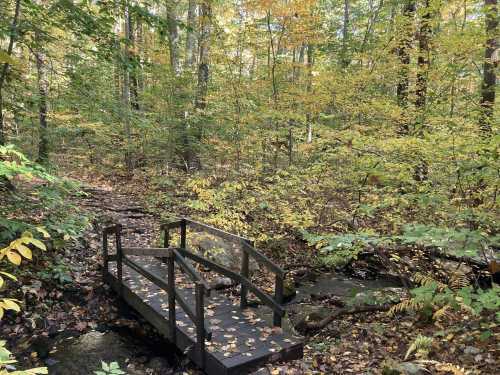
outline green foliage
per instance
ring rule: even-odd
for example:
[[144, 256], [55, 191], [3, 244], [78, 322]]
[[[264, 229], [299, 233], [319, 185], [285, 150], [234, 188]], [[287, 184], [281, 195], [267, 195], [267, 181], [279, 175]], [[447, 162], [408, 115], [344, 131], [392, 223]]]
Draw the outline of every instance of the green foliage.
[[370, 245], [381, 242], [378, 237], [367, 234], [360, 233], [356, 234], [334, 235], [315, 235], [303, 230], [302, 234], [305, 241], [306, 240], [309, 246], [314, 246], [315, 248], [320, 250], [320, 256], [325, 265], [336, 267], [345, 265], [353, 260], [357, 259], [358, 254], [365, 248]]
[[52, 263], [46, 268], [38, 272], [37, 275], [40, 279], [47, 281], [54, 281], [57, 283], [62, 285], [73, 282], [73, 279], [71, 275], [71, 268], [64, 263], [59, 260], [57, 260]]
[[59, 180], [45, 171], [44, 168], [37, 164], [32, 162], [22, 153], [17, 150], [14, 145], [10, 144], [11, 145], [0, 145], [0, 184], [4, 183], [5, 179], [11, 179], [18, 176], [21, 176], [27, 179], [39, 178], [49, 182], [55, 182]]
[[486, 290], [478, 289], [468, 286], [455, 291], [443, 286], [436, 282], [428, 282], [426, 284], [411, 290], [412, 298], [405, 300], [389, 309], [389, 314], [392, 315], [399, 312], [410, 311], [423, 313], [429, 319], [439, 320], [444, 315], [448, 309], [458, 311], [462, 310], [477, 316], [484, 311], [496, 312], [496, 319], [500, 322], [500, 286], [494, 284], [492, 288]]
[[121, 370], [119, 364], [116, 362], [107, 363], [103, 361], [101, 362], [102, 370], [103, 371], [94, 371], [94, 375], [119, 375], [126, 374], [125, 372]]
[[12, 359], [10, 351], [5, 348], [6, 342], [0, 339], [0, 375], [37, 375], [48, 374], [48, 369], [44, 367], [34, 368], [26, 370], [10, 371], [7, 368], [7, 366], [17, 362], [16, 360]]
[[486, 233], [478, 230], [473, 230], [466, 228], [441, 228], [427, 225], [417, 224], [411, 224], [404, 227], [403, 235], [398, 237], [402, 243], [406, 244], [437, 247], [456, 256], [478, 256], [484, 248], [500, 245], [500, 236], [490, 236]]

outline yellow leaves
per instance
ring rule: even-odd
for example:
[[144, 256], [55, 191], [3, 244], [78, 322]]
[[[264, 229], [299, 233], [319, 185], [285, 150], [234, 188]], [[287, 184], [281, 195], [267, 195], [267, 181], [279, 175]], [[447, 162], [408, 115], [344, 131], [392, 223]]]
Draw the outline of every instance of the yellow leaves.
[[12, 263], [16, 265], [20, 265], [21, 261], [21, 256], [13, 251], [7, 251], [6, 253], [8, 260]]
[[13, 65], [17, 62], [16, 61], [13, 57], [8, 55], [7, 52], [3, 51], [0, 51], [0, 64], [2, 64], [6, 63], [12, 65]]
[[9, 273], [1, 271], [0, 272], [0, 290], [4, 284], [4, 277], [3, 279], [2, 275], [11, 279], [15, 281], [18, 279], [13, 275]]
[[34, 228], [37, 230], [37, 231], [43, 235], [43, 238], [48, 239], [50, 238], [50, 235], [45, 228], [39, 226], [39, 227]]
[[18, 303], [19, 301], [13, 299], [7, 298], [2, 298], [4, 299], [0, 299], [0, 319], [2, 319], [6, 310], [12, 310], [18, 312], [20, 311], [20, 307]]
[[[41, 250], [46, 250], [45, 244], [41, 241], [33, 237], [33, 233], [26, 231], [22, 233], [21, 237], [13, 241], [6, 247], [0, 250], [0, 260], [6, 257], [12, 264], [16, 265], [20, 265], [23, 257], [30, 260], [32, 259], [32, 251], [27, 245], [31, 245]], [[51, 236], [42, 228], [40, 227], [36, 230], [43, 234], [46, 239]]]

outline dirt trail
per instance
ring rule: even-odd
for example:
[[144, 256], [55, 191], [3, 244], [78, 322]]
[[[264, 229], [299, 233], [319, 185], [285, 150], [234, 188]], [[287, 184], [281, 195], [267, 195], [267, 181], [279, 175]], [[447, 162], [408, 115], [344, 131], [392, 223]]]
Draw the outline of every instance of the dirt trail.
[[[198, 373], [186, 359], [172, 347], [148, 324], [123, 303], [116, 296], [102, 280], [102, 230], [105, 226], [118, 223], [124, 225], [124, 246], [150, 246], [155, 243], [159, 232], [159, 221], [136, 203], [134, 198], [103, 187], [88, 186], [83, 188], [85, 194], [71, 198], [72, 203], [92, 217], [92, 222], [81, 239], [65, 245], [64, 249], [40, 254], [41, 258], [29, 265], [34, 276], [42, 272], [50, 272], [57, 265], [61, 265], [71, 281], [60, 284], [53, 279], [32, 279], [29, 284], [23, 286], [19, 299], [24, 299], [25, 305], [20, 315], [9, 316], [1, 322], [1, 331], [9, 340], [9, 345], [19, 361], [19, 369], [47, 365], [51, 374], [89, 374], [99, 369], [101, 360], [109, 362], [116, 359], [128, 374], [172, 374], [188, 370], [193, 374]], [[119, 348], [126, 348], [122, 354]]]

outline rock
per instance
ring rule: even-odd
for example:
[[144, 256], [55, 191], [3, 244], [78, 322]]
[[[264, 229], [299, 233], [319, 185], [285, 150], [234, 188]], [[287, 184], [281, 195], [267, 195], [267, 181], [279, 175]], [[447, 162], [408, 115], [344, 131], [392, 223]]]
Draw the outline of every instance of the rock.
[[153, 370], [153, 374], [158, 375], [169, 375], [173, 373], [173, 370], [172, 370], [170, 365], [166, 359], [161, 357], [154, 357], [147, 363], [146, 368]]
[[411, 362], [404, 362], [400, 364], [401, 371], [402, 369], [402, 374], [409, 375], [423, 375], [431, 373], [425, 368], [418, 364]]
[[481, 350], [475, 347], [471, 346], [467, 346], [464, 350], [464, 354], [468, 355], [472, 355], [473, 356], [478, 354], [482, 351]]
[[331, 309], [320, 306], [304, 305], [296, 305], [293, 309], [292, 321], [293, 325], [298, 332], [305, 332], [306, 330], [307, 323], [320, 321], [327, 317], [331, 314]]
[[231, 287], [235, 284], [233, 280], [229, 278], [223, 277], [218, 277], [210, 284], [211, 288], [217, 290], [225, 289]]
[[403, 362], [401, 363], [396, 363], [388, 364], [384, 367], [382, 371], [382, 375], [425, 375], [431, 373], [427, 369], [418, 364], [411, 362]]
[[[237, 272], [240, 272], [241, 268], [242, 251], [240, 246], [212, 235], [205, 233], [191, 233], [189, 239], [189, 247], [191, 251], [194, 251], [218, 264]], [[249, 268], [250, 272], [255, 271], [258, 267], [257, 263], [251, 259], [249, 263]]]
[[[106, 333], [91, 331], [76, 338], [64, 339], [56, 345], [57, 351], [50, 356], [49, 373], [52, 375], [87, 375], [92, 374], [97, 370], [101, 370], [101, 361], [108, 362], [118, 362], [121, 368], [125, 369], [130, 359], [138, 356], [138, 353], [144, 353], [144, 348], [127, 336], [123, 336], [114, 332], [106, 332]], [[169, 368], [167, 361], [167, 368]]]
[[293, 271], [291, 275], [294, 281], [299, 284], [303, 282], [315, 282], [319, 276], [320, 274], [316, 271], [313, 269], [303, 268]]
[[267, 367], [263, 367], [258, 369], [257, 370], [250, 373], [249, 375], [272, 375]]

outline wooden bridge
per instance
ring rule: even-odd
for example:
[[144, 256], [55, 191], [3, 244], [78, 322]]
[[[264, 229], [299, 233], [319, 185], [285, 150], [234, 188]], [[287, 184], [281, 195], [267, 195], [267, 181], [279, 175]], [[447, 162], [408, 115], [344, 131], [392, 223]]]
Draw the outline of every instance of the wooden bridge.
[[[245, 238], [185, 218], [161, 226], [164, 233], [164, 248], [122, 247], [122, 226], [118, 224], [105, 229], [103, 234], [104, 278], [118, 294], [171, 342], [188, 355], [191, 360], [207, 373], [216, 375], [233, 374], [243, 374], [258, 365], [270, 362], [302, 358], [303, 344], [297, 338], [283, 333], [280, 327], [285, 311], [282, 306], [284, 271], [253, 247], [253, 243]], [[211, 234], [241, 247], [241, 266], [239, 274], [189, 250], [186, 246], [187, 228]], [[216, 292], [195, 268], [192, 264], [198, 264], [206, 270], [231, 278], [235, 283], [241, 284], [240, 305], [236, 305], [227, 297]], [[251, 258], [275, 274], [275, 292], [272, 297], [250, 281], [249, 264]], [[273, 328], [247, 308], [249, 291], [273, 311]], [[170, 246], [171, 233], [173, 229], [180, 230], [180, 244], [176, 247]], [[116, 252], [110, 255], [108, 241], [114, 235]]]

